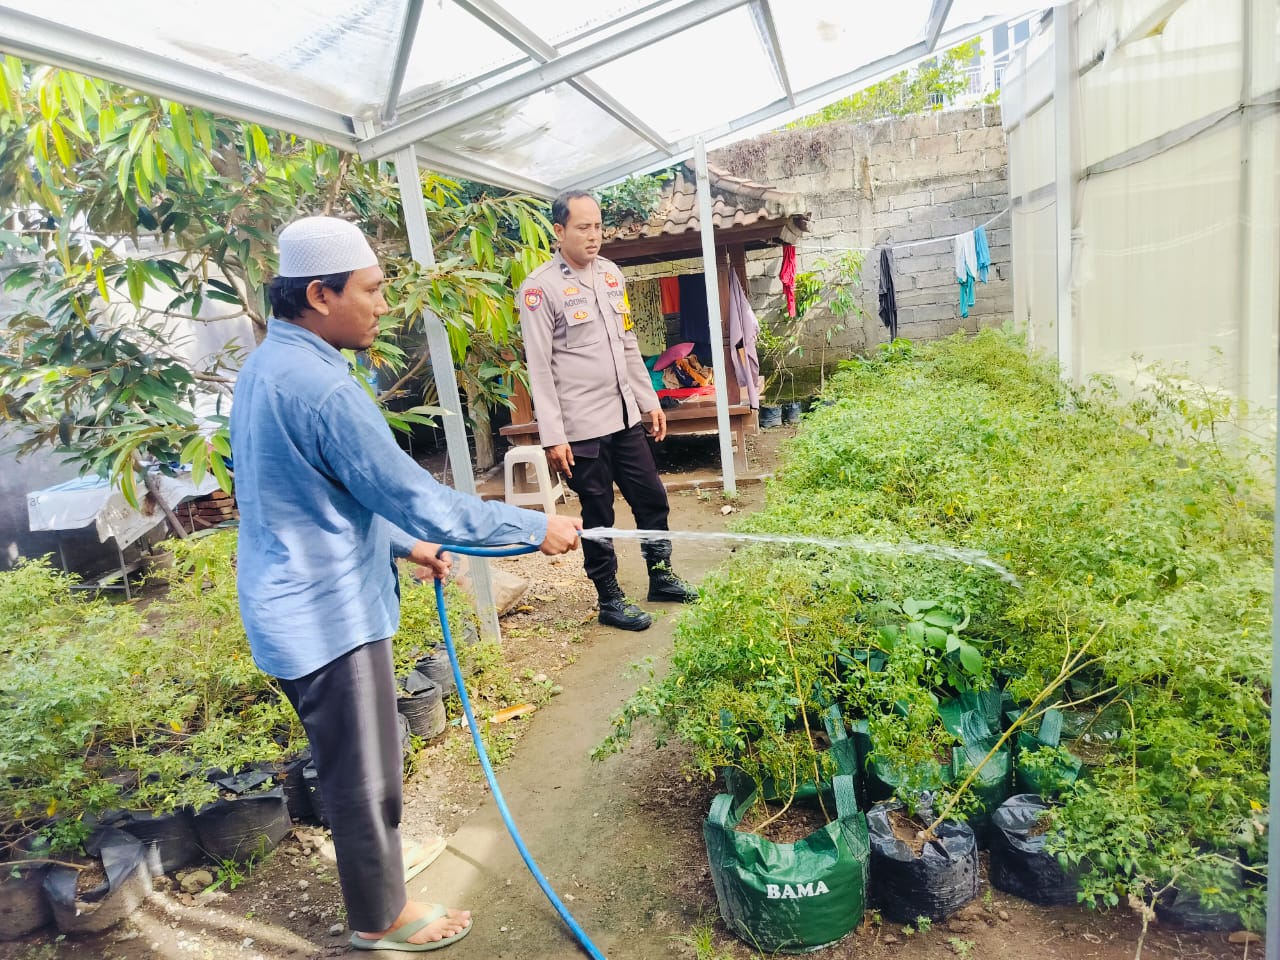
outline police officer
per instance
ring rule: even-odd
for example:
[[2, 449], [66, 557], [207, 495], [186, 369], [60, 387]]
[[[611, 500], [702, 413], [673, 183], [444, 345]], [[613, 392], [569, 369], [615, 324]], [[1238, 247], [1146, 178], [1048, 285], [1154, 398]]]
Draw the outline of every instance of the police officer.
[[[646, 438], [645, 418], [654, 441], [666, 436], [666, 419], [640, 353], [621, 271], [615, 264], [598, 256], [602, 238], [601, 210], [587, 192], [569, 191], [555, 199], [551, 212], [560, 252], [528, 276], [517, 297], [530, 384], [541, 440], [552, 468], [561, 471], [581, 500], [585, 528], [614, 526], [614, 483], [630, 506], [639, 529], [668, 530], [669, 502]], [[652, 617], [628, 601], [617, 581], [617, 560], [612, 542], [582, 540], [585, 571], [598, 590], [600, 623], [629, 630], [647, 629]], [[650, 540], [641, 545], [649, 573], [649, 601], [692, 602], [698, 591], [675, 575], [670, 565], [671, 541]]]

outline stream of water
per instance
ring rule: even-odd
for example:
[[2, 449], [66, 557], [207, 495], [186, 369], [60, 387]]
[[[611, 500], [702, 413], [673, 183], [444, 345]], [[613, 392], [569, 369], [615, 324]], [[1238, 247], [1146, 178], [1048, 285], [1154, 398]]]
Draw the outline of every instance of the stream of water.
[[925, 556], [948, 560], [984, 569], [1016, 587], [1022, 586], [1016, 576], [1004, 567], [992, 560], [983, 551], [911, 542], [892, 542], [850, 538], [841, 539], [787, 535], [714, 532], [639, 530], [612, 528], [590, 528], [581, 531], [582, 538], [592, 540], [622, 539], [627, 540], [665, 540], [707, 543], [773, 543], [814, 546], [826, 549], [895, 556]]

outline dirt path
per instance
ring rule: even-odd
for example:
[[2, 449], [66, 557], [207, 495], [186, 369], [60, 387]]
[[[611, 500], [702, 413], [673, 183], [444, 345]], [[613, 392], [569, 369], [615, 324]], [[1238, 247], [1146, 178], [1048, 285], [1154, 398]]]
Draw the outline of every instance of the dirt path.
[[[649, 658], [660, 674], [670, 651], [677, 607], [645, 605], [660, 613], [651, 629], [636, 635], [597, 627], [592, 619], [592, 596], [575, 558], [560, 562], [534, 557], [503, 561], [535, 582], [523, 609], [505, 620], [506, 650], [521, 676], [547, 675], [564, 690], [523, 721], [519, 746], [499, 770], [498, 779], [528, 848], [583, 929], [610, 960], [686, 957], [696, 960], [741, 960], [759, 956], [726, 934], [719, 920], [700, 830], [715, 785], [684, 779], [680, 747], [655, 748], [646, 730], [625, 753], [595, 764], [587, 755], [609, 732], [611, 716], [645, 678], [631, 666]], [[0, 960], [170, 960], [305, 960], [351, 954], [331, 856], [322, 831], [304, 828], [247, 877], [225, 875], [220, 889], [194, 897], [168, 885], [116, 930], [92, 938], [56, 939], [50, 932], [0, 947]], [[422, 837], [439, 831], [449, 838], [449, 850], [409, 887], [412, 895], [471, 908], [477, 918], [474, 932], [442, 957], [555, 960], [585, 957], [520, 861], [461, 732], [454, 730], [443, 744], [426, 749], [406, 791], [405, 833]], [[1129, 913], [1101, 916], [1073, 908], [1044, 910], [989, 890], [964, 916], [924, 932], [869, 924], [818, 957], [916, 960], [969, 957], [987, 960], [1130, 960], [1140, 927]], [[1185, 934], [1157, 929], [1147, 939], [1145, 958], [1261, 958], [1262, 948], [1231, 945], [1223, 934]], [[673, 529], [710, 530], [724, 527], [720, 496], [685, 492], [673, 495]], [[676, 547], [676, 570], [695, 580], [728, 556], [720, 546]], [[643, 566], [635, 543], [620, 543], [623, 583], [633, 597], [643, 597]], [[760, 486], [743, 486], [740, 507], [750, 510], [763, 499]], [[619, 525], [630, 520], [620, 508]]]

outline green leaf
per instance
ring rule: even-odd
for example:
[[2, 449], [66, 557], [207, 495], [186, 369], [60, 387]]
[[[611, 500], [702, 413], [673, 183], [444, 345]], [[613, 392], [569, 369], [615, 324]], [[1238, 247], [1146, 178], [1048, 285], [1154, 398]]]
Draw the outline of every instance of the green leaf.
[[983, 657], [977, 649], [968, 643], [961, 641], [959, 645], [959, 657], [961, 664], [969, 674], [974, 675], [981, 673], [983, 665]]
[[211, 456], [209, 459], [209, 465], [222, 490], [228, 493], [233, 492], [233, 483], [224, 461], [221, 456]]

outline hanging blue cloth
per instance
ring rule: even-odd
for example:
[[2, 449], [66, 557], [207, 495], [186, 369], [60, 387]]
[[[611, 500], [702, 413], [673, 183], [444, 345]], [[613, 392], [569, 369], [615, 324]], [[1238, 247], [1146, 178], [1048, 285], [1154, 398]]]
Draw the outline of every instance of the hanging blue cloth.
[[980, 226], [974, 230], [975, 249], [978, 272], [978, 279], [985, 284], [988, 280], [989, 268], [991, 264], [990, 250], [984, 227]]

